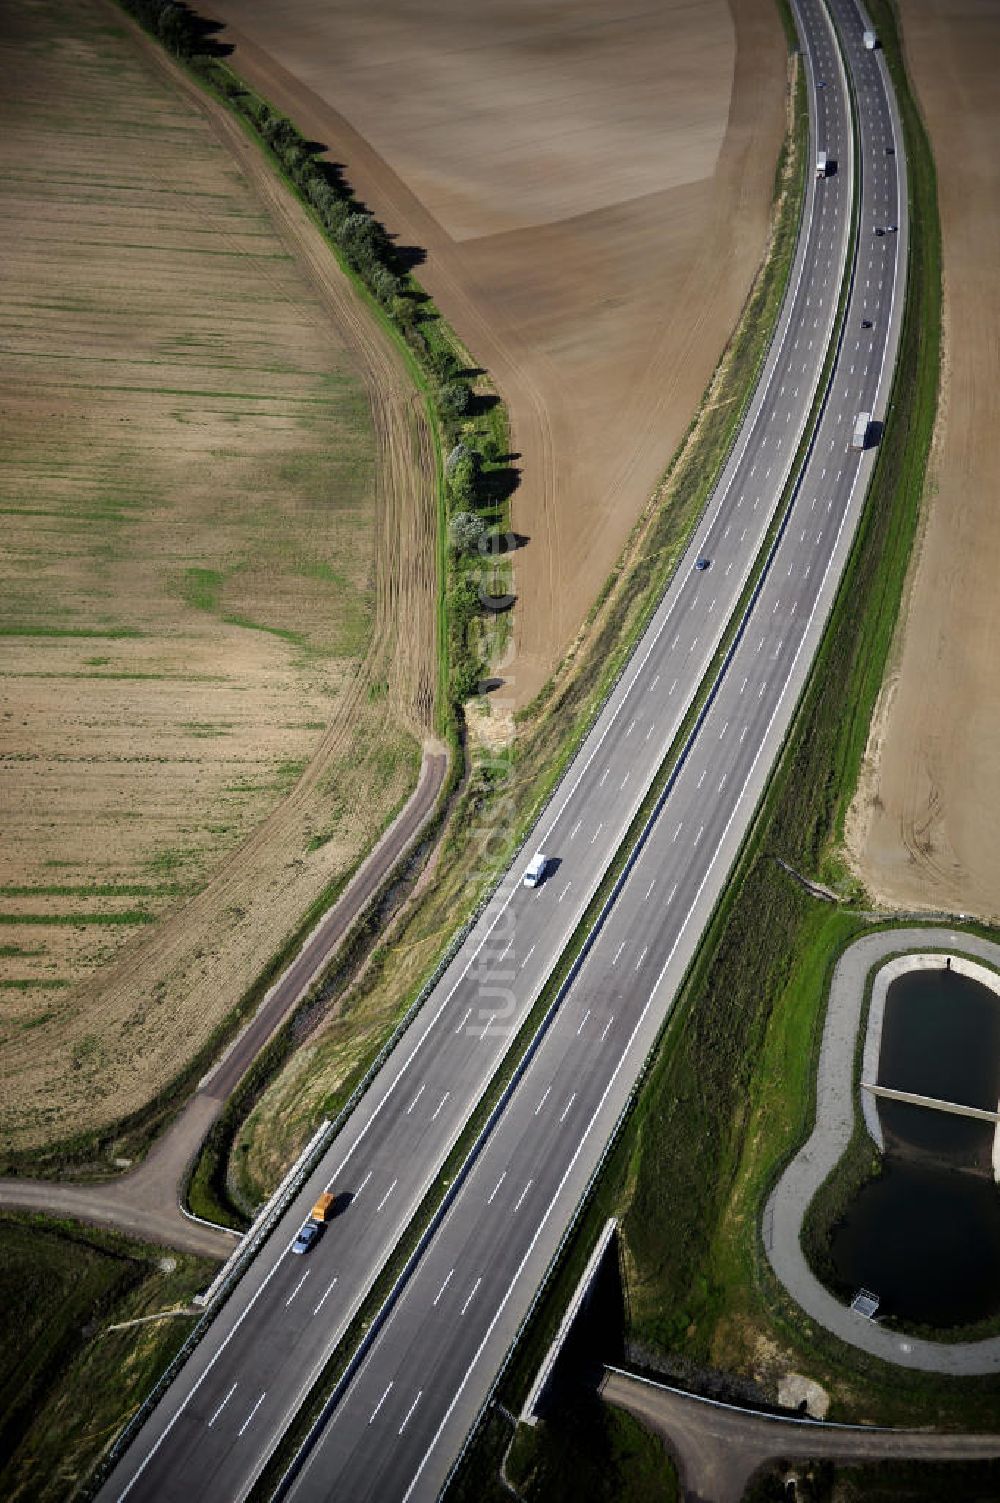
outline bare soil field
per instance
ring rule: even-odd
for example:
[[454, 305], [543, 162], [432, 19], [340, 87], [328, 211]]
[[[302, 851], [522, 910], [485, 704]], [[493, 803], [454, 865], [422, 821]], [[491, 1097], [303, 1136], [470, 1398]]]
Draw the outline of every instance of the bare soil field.
[[394, 346], [363, 309], [308, 216], [269, 172], [243, 132], [102, 0], [19, 4], [0, 2], [0, 254], [4, 267], [0, 388], [0, 592], [3, 854], [0, 866], [0, 1147], [19, 1150], [87, 1131], [140, 1107], [167, 1084], [223, 1021], [311, 903], [353, 868], [412, 787], [434, 711], [436, 499], [432, 445], [425, 412]]
[[644, 0], [619, 12], [589, 0], [509, 0], [486, 7], [442, 0], [416, 7], [389, 0], [375, 9], [357, 0], [223, 0], [211, 12], [228, 24], [220, 37], [235, 46], [232, 66], [342, 163], [350, 184], [400, 241], [427, 253], [418, 275], [473, 356], [492, 374], [509, 408], [522, 482], [513, 499], [513, 528], [529, 541], [514, 557], [515, 619], [500, 697], [522, 707], [538, 693], [572, 640], [688, 424], [740, 311], [765, 246], [775, 164], [784, 128], [785, 48], [773, 0]]
[[900, 8], [908, 62], [936, 157], [944, 266], [944, 360], [939, 415], [928, 479], [928, 509], [887, 678], [873, 723], [861, 781], [847, 828], [849, 853], [859, 876], [877, 899], [890, 905], [967, 912], [994, 919], [1000, 914], [1000, 682], [996, 650], [1000, 635], [1000, 514], [1000, 437], [996, 414], [1000, 359], [1000, 175], [995, 149], [1000, 113], [996, 68], [1000, 52], [1000, 13], [990, 0], [902, 0]]

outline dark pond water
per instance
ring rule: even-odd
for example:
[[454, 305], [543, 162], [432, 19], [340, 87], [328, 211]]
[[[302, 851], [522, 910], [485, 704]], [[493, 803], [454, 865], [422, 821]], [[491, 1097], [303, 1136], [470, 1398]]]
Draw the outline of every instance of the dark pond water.
[[878, 1074], [879, 1084], [953, 1102], [995, 1110], [1000, 1096], [1000, 997], [976, 981], [943, 968], [939, 970], [913, 971], [892, 981], [886, 996]]
[[[908, 1322], [944, 1329], [1000, 1314], [1000, 1193], [991, 1175], [995, 1125], [905, 1103], [881, 1101], [878, 1105], [886, 1146], [883, 1175], [862, 1190], [831, 1238], [831, 1254], [840, 1279], [850, 1288], [867, 1287], [881, 1296], [880, 1314], [893, 1314]], [[970, 979], [942, 969], [910, 973], [893, 982], [887, 995], [878, 1076], [879, 1083], [931, 1097], [996, 1110], [1000, 1086], [1000, 998]]]
[[951, 1168], [888, 1156], [882, 1177], [865, 1187], [834, 1234], [830, 1249], [838, 1274], [850, 1288], [865, 1287], [880, 1294], [880, 1315], [891, 1314], [913, 1323], [942, 1328], [977, 1321], [1000, 1311], [1000, 1195], [990, 1179]]

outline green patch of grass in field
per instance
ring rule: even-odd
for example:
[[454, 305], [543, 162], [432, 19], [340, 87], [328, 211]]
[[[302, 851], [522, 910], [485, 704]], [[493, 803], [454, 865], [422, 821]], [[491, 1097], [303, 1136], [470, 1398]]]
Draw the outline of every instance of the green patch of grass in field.
[[18, 638], [23, 637], [82, 639], [98, 638], [109, 639], [139, 638], [143, 634], [136, 629], [127, 627], [61, 628], [42, 625], [16, 624], [7, 624], [0, 622], [0, 637]]
[[23, 897], [42, 896], [99, 898], [108, 897], [161, 897], [187, 894], [192, 890], [189, 885], [176, 883], [155, 885], [131, 883], [110, 883], [106, 884], [67, 885], [0, 885], [0, 897]]
[[187, 603], [197, 609], [215, 612], [219, 609], [219, 600], [226, 576], [219, 570], [203, 567], [192, 567], [185, 571], [182, 584], [183, 596]]
[[[23, 992], [38, 990], [50, 990], [65, 989], [73, 985], [68, 979], [44, 978], [0, 978], [0, 990]], [[55, 1014], [45, 1013], [28, 1020], [19, 1020], [18, 1026], [23, 1029], [36, 1027], [50, 1020]]]
[[148, 924], [154, 921], [156, 916], [144, 909], [134, 909], [117, 912], [101, 913], [47, 914], [0, 913], [0, 925], [8, 926], [31, 925], [66, 926], [85, 925], [107, 926]]

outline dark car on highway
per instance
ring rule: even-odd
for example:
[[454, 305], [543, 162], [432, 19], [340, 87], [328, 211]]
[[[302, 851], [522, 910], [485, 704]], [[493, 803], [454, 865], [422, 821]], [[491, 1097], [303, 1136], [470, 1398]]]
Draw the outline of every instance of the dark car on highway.
[[314, 1221], [310, 1220], [301, 1227], [291, 1247], [293, 1254], [304, 1255], [313, 1247], [320, 1235], [320, 1226]]

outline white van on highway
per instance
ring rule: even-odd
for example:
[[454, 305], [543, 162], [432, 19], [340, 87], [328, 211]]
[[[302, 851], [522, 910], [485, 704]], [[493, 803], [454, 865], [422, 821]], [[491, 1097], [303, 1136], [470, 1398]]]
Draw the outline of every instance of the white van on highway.
[[522, 880], [525, 887], [532, 888], [538, 887], [543, 880], [548, 864], [549, 859], [543, 852], [536, 852], [525, 872]]

